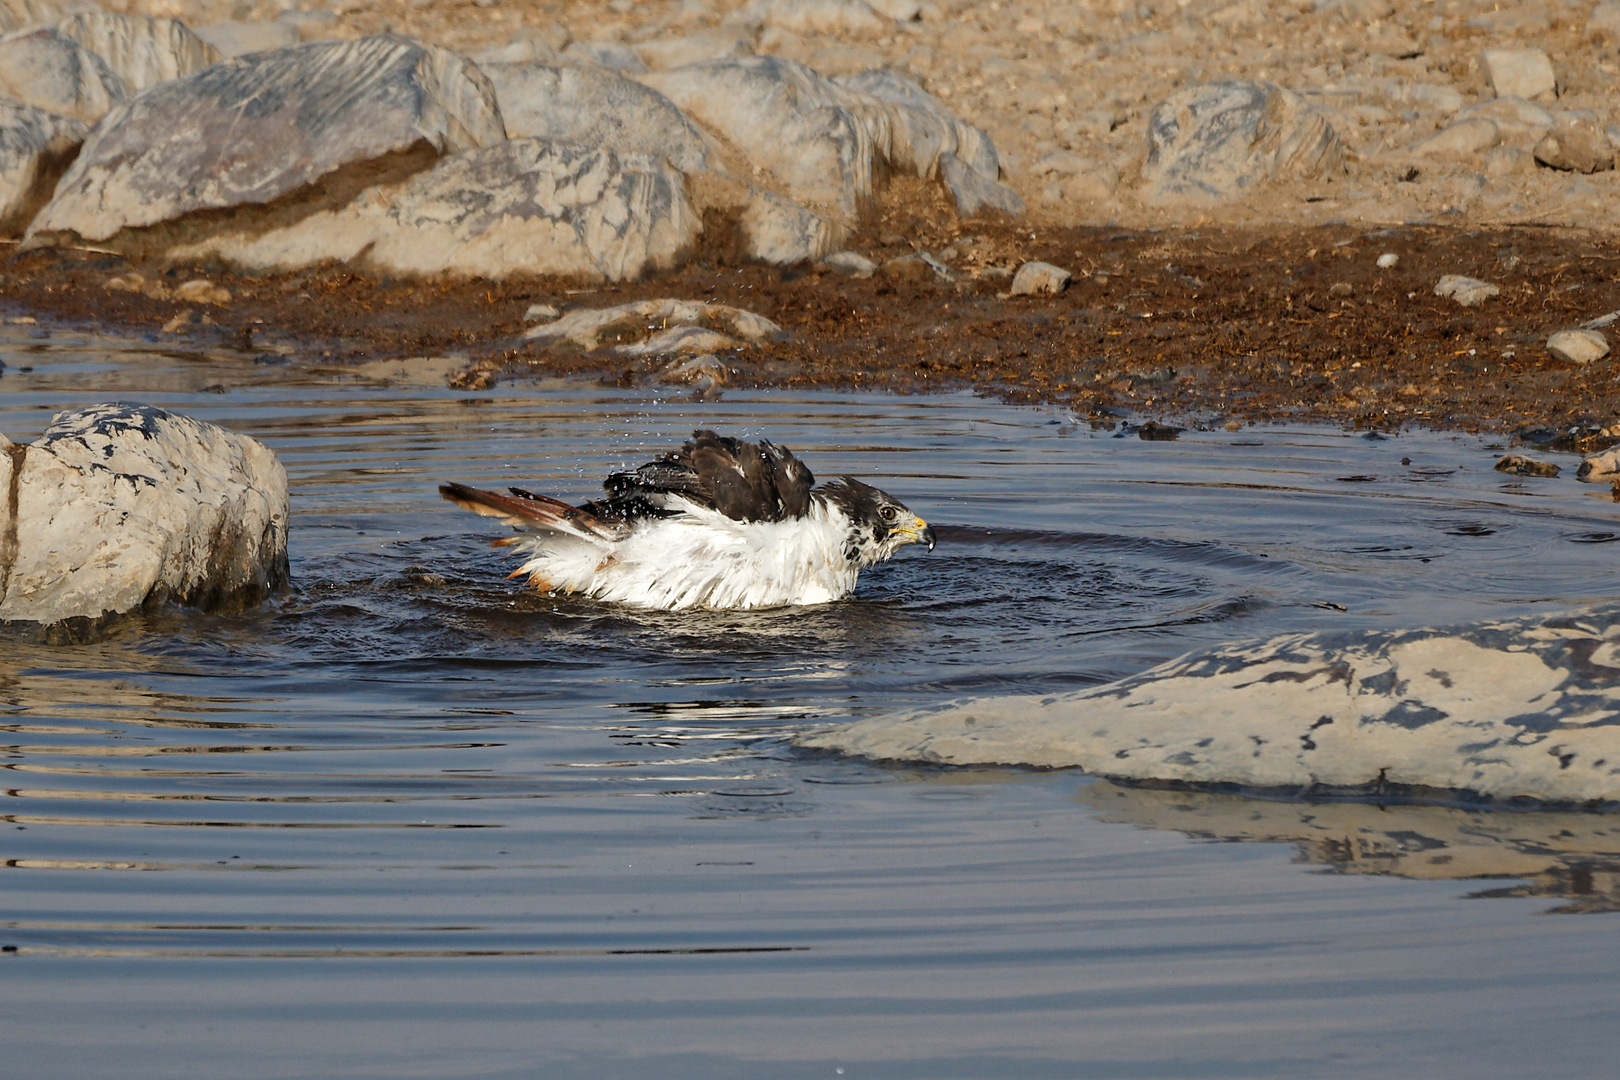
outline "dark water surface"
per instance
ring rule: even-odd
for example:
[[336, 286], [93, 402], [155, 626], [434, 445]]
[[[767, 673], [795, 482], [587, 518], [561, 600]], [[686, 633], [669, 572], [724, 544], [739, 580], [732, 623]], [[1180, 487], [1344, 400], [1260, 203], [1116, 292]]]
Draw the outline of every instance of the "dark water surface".
[[[293, 482], [292, 592], [240, 618], [165, 611], [124, 623], [98, 644], [57, 648], [0, 637], [4, 812], [0, 820], [0, 1025], [7, 1075], [35, 1077], [1489, 1077], [1610, 1075], [1620, 1042], [1620, 817], [1298, 802], [1128, 788], [1068, 773], [887, 768], [792, 750], [783, 737], [805, 723], [864, 716], [960, 695], [1073, 689], [1134, 672], [1191, 649], [1298, 629], [1434, 626], [1615, 599], [1620, 510], [1592, 485], [1499, 476], [1484, 439], [1422, 434], [1377, 441], [1338, 431], [1259, 427], [1150, 443], [967, 397], [894, 398], [752, 393], [704, 404], [570, 384], [504, 386], [475, 398], [445, 390], [432, 366], [377, 365], [364, 377], [10, 330], [0, 337], [0, 432], [24, 442], [62, 408], [112, 398], [167, 406], [259, 437], [279, 452]], [[941, 546], [871, 571], [853, 600], [821, 609], [736, 614], [639, 613], [534, 596], [503, 579], [513, 560], [486, 544], [502, 530], [437, 499], [441, 478], [588, 498], [599, 476], [666, 448], [698, 423], [787, 443], [824, 479], [848, 470], [887, 488], [940, 528]]]

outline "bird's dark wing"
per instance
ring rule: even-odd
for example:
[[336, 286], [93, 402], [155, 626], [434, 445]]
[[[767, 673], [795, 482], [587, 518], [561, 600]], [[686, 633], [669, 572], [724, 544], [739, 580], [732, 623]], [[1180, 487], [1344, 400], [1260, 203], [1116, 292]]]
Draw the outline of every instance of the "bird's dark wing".
[[619, 507], [658, 506], [658, 496], [677, 495], [742, 522], [777, 521], [801, 517], [808, 511], [814, 476], [789, 450], [764, 440], [754, 443], [722, 436], [700, 428], [684, 446], [632, 471], [613, 474], [603, 483], [609, 499], [586, 506], [603, 518], [619, 518]]

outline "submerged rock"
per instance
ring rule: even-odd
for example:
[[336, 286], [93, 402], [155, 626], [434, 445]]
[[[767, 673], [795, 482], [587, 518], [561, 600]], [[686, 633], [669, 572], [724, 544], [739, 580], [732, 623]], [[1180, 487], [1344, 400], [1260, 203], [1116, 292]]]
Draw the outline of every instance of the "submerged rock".
[[1494, 465], [1495, 471], [1509, 474], [1547, 478], [1556, 478], [1562, 472], [1559, 466], [1551, 463], [1539, 461], [1522, 455], [1510, 454], [1502, 457]]
[[132, 91], [141, 91], [159, 83], [190, 75], [220, 61], [223, 55], [183, 24], [173, 19], [99, 12], [78, 14], [60, 23], [57, 28], [67, 36], [101, 57]]
[[1298, 95], [1266, 82], [1223, 82], [1189, 86], [1155, 108], [1149, 126], [1149, 153], [1142, 170], [1145, 202], [1155, 205], [1208, 205], [1238, 199], [1272, 178], [1332, 177], [1344, 172], [1343, 148], [1333, 127]]
[[94, 125], [115, 106], [129, 98], [129, 88], [101, 57], [55, 28], [35, 28], [0, 37], [0, 96]]
[[[284, 212], [296, 219], [347, 201], [359, 186], [421, 171], [440, 155], [503, 141], [505, 134], [492, 86], [474, 65], [454, 53], [387, 34], [345, 42], [323, 42], [222, 62], [185, 78], [158, 85], [126, 103], [96, 129], [29, 234], [66, 233], [97, 242], [111, 241], [122, 232], [173, 222], [195, 212], [265, 206], [294, 194]], [[143, 238], [119, 237], [122, 248], [141, 248]], [[175, 237], [160, 235], [149, 242], [164, 249]]]
[[53, 625], [78, 620], [92, 622], [155, 603], [171, 602], [213, 610], [237, 609], [260, 601], [287, 580], [288, 495], [285, 472], [274, 454], [255, 440], [194, 419], [147, 406], [114, 403], [60, 413], [37, 440], [23, 447], [0, 438], [0, 489], [14, 493], [0, 509], [0, 619]]
[[1620, 611], [1612, 610], [1500, 622], [1462, 629], [1293, 635], [1183, 657], [1131, 678], [1072, 694], [986, 698], [814, 731], [798, 738], [803, 745], [880, 759], [950, 764], [999, 764], [1078, 768], [1117, 778], [1272, 788], [1381, 791], [1392, 785], [1455, 790], [1492, 798], [1577, 802], [1620, 799]]
[[87, 126], [80, 121], [23, 104], [0, 100], [0, 238], [19, 235], [42, 206], [49, 200], [58, 180], [68, 166], [88, 131]]

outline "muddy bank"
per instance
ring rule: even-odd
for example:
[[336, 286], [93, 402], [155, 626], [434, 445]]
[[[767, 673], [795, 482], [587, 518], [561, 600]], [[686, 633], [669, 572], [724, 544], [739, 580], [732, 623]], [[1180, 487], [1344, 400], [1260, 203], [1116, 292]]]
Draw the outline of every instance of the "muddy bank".
[[[751, 310], [781, 324], [789, 338], [723, 353], [710, 394], [731, 387], [780, 386], [929, 391], [966, 388], [1012, 401], [1061, 403], [1085, 418], [1132, 414], [1183, 423], [1219, 424], [1274, 419], [1512, 431], [1529, 428], [1589, 429], [1579, 449], [1605, 444], [1598, 430], [1620, 422], [1620, 367], [1613, 356], [1583, 366], [1558, 360], [1545, 348], [1549, 336], [1620, 308], [1620, 246], [1613, 238], [1571, 230], [1326, 227], [1269, 234], [1228, 230], [1152, 231], [957, 224], [938, 194], [922, 191], [891, 206], [852, 246], [878, 262], [926, 249], [949, 268], [953, 282], [933, 273], [852, 278], [817, 269], [744, 266], [719, 251], [675, 274], [631, 284], [587, 285], [544, 277], [503, 282], [417, 282], [361, 276], [341, 268], [250, 278], [207, 266], [142, 266], [95, 250], [56, 248], [18, 252], [0, 263], [0, 316], [58, 326], [147, 335], [182, 349], [231, 350], [260, 363], [450, 355], [466, 359], [451, 383], [475, 391], [497, 379], [570, 374], [625, 385], [678, 381], [668, 358], [627, 359], [610, 348], [543, 350], [522, 341], [531, 307], [598, 308], [656, 296], [711, 300]], [[1072, 271], [1071, 287], [1056, 296], [1006, 296], [1009, 271], [1034, 258]], [[1433, 292], [1444, 274], [1463, 274], [1497, 285], [1499, 293], [1470, 308]], [[201, 277], [217, 290], [175, 290]]]

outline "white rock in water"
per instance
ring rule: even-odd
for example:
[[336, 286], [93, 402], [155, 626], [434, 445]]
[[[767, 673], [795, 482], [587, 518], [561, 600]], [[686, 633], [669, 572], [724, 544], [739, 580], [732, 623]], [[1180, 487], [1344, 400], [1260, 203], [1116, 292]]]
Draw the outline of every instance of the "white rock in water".
[[1541, 97], [1550, 98], [1556, 93], [1556, 79], [1548, 54], [1540, 49], [1485, 49], [1481, 55], [1482, 65], [1488, 82], [1497, 97], [1517, 97], [1529, 100]]
[[710, 302], [672, 299], [660, 299], [634, 302], [605, 309], [588, 309], [571, 312], [551, 324], [530, 329], [523, 337], [542, 348], [568, 343], [587, 350], [596, 348], [603, 336], [631, 332], [645, 335], [651, 327], [662, 330], [672, 327], [703, 327], [720, 330], [742, 341], [754, 342], [785, 337], [782, 328], [769, 319], [746, 310]]
[[1555, 358], [1565, 362], [1584, 365], [1602, 359], [1610, 353], [1610, 347], [1605, 336], [1598, 330], [1578, 329], [1555, 332], [1548, 340], [1547, 349]]
[[1476, 279], [1460, 275], [1443, 275], [1432, 290], [1437, 296], [1454, 298], [1459, 305], [1466, 307], [1475, 306], [1501, 293], [1498, 286]]
[[20, 234], [48, 199], [89, 130], [83, 122], [23, 104], [0, 100], [0, 237], [12, 237]]
[[293, 47], [301, 41], [301, 36], [295, 24], [279, 20], [255, 22], [220, 22], [196, 26], [195, 33], [227, 58], [232, 58]]
[[0, 511], [0, 620], [55, 624], [70, 620], [97, 620], [162, 601], [230, 611], [260, 601], [287, 580], [288, 493], [285, 473], [274, 453], [253, 439], [190, 418], [145, 406], [113, 403], [58, 414], [40, 438], [24, 448], [0, 439], [0, 489], [14, 492]]
[[629, 151], [661, 155], [682, 172], [695, 172], [708, 168], [708, 145], [701, 131], [668, 98], [640, 83], [603, 68], [529, 63], [506, 64], [490, 63], [483, 67], [494, 88], [508, 135], [514, 138], [531, 136], [577, 142], [618, 152]]
[[129, 89], [102, 58], [53, 27], [18, 31], [0, 38], [0, 96], [92, 124], [129, 97]]
[[57, 25], [61, 32], [101, 57], [132, 91], [140, 91], [158, 83], [186, 76], [216, 63], [223, 58], [219, 51], [204, 41], [183, 24], [173, 19], [97, 12], [77, 15]]
[[1068, 271], [1046, 262], [1030, 261], [1020, 266], [1013, 278], [1009, 291], [1011, 295], [1035, 295], [1042, 294], [1055, 295], [1068, 287], [1072, 276]]
[[[438, 155], [504, 141], [505, 133], [491, 84], [476, 67], [455, 53], [388, 34], [343, 42], [322, 42], [225, 61], [182, 79], [159, 84], [126, 103], [94, 131], [29, 234], [69, 233], [90, 241], [106, 242], [123, 231], [169, 222], [198, 211], [262, 206], [322, 180], [326, 199], [346, 200], [360, 179], [373, 184], [428, 168]], [[120, 236], [121, 246], [167, 248], [167, 239]], [[322, 195], [312, 195], [288, 214], [294, 217], [323, 209]], [[358, 174], [352, 182], [338, 175], [347, 168]]]
[[1223, 82], [1189, 86], [1156, 107], [1149, 123], [1149, 155], [1142, 168], [1144, 200], [1153, 205], [1211, 205], [1239, 199], [1273, 178], [1339, 177], [1344, 171], [1343, 149], [1333, 127], [1298, 95], [1265, 82]]
[[1577, 479], [1584, 481], [1606, 480], [1620, 475], [1620, 445], [1598, 454], [1585, 458], [1577, 471]]
[[1078, 693], [969, 700], [934, 709], [812, 731], [797, 738], [802, 745], [884, 760], [1079, 768], [1116, 778], [1281, 788], [1371, 788], [1404, 785], [1472, 792], [1483, 796], [1577, 802], [1620, 799], [1620, 612], [1612, 610], [1502, 622], [1450, 632], [1429, 630], [1288, 636], [1181, 658], [1134, 677]]
[[694, 248], [703, 223], [686, 198], [681, 175], [660, 157], [595, 149], [575, 143], [528, 138], [512, 140], [450, 156], [398, 187], [369, 189], [344, 208], [309, 215], [284, 228], [236, 232], [225, 230], [169, 249], [172, 257], [193, 260], [217, 258], [249, 270], [284, 270], [326, 262], [357, 260], [382, 272], [413, 276], [446, 275], [500, 280], [514, 275], [549, 274], [590, 280], [631, 281], [651, 271], [674, 268]]
[[1390, 269], [1397, 265], [1399, 258], [1398, 254], [1392, 253], [1384, 253], [1377, 257], [1376, 264], [1380, 269]]

